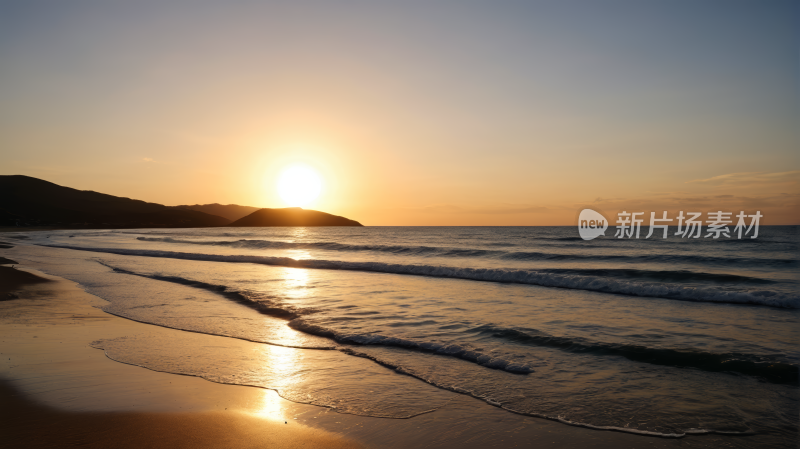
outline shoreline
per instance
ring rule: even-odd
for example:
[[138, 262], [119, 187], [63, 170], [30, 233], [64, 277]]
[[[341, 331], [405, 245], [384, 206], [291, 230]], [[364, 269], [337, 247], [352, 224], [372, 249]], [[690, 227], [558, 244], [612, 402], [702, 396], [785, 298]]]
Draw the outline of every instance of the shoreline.
[[[284, 448], [309, 447], [360, 448], [359, 444], [336, 433], [287, 420], [278, 408], [270, 412], [268, 406], [276, 402], [286, 402], [270, 390], [215, 384], [199, 378], [157, 372], [113, 361], [105, 356], [103, 351], [88, 346], [91, 337], [103, 331], [126, 335], [145, 325], [107, 314], [91, 306], [103, 301], [83, 291], [72, 282], [51, 276], [0, 266], [0, 281], [14, 281], [16, 299], [0, 303], [0, 320], [4, 323], [0, 335], [0, 435], [16, 447], [53, 447], [66, 441], [75, 446], [132, 448], [145, 447], [271, 447]], [[57, 312], [41, 305], [43, 301], [57, 300]], [[2, 282], [0, 294], [5, 294], [12, 282]]]
[[[672, 440], [580, 428], [537, 418], [516, 415], [473, 398], [455, 394], [448, 405], [434, 412], [408, 419], [390, 419], [341, 414], [327, 408], [292, 402], [281, 398], [273, 390], [237, 385], [216, 384], [201, 378], [154, 371], [113, 361], [87, 344], [94, 340], [145, 331], [175, 336], [183, 331], [136, 322], [108, 314], [94, 307], [106, 302], [87, 293], [73, 282], [25, 269], [13, 271], [47, 280], [22, 286], [17, 292], [19, 299], [0, 302], [1, 339], [0, 362], [0, 378], [5, 383], [2, 392], [24, 398], [28, 405], [15, 402], [25, 413], [2, 412], [10, 419], [1, 428], [4, 435], [17, 435], [35, 448], [34, 440], [25, 440], [35, 430], [38, 438], [62, 433], [52, 422], [66, 420], [85, 427], [86, 433], [77, 434], [82, 443], [107, 448], [112, 434], [122, 437], [128, 432], [140, 432], [146, 422], [169, 422], [191, 434], [193, 429], [215, 429], [216, 422], [243, 423], [266, 429], [263, 434], [252, 434], [242, 429], [231, 447], [246, 447], [245, 442], [253, 439], [282, 447], [307, 443], [314, 447], [505, 447], [526, 446], [534, 442], [540, 447], [686, 447], [689, 442], [710, 442], [708, 437]], [[155, 430], [146, 432], [156, 447], [178, 447], [171, 437]], [[208, 430], [201, 442], [209, 447], [227, 447], [225, 435]], [[104, 418], [112, 430], [99, 434], [92, 431]], [[225, 338], [196, 333], [193, 338], [210, 342]], [[198, 440], [187, 437], [187, 444], [198, 448]], [[41, 413], [58, 418], [53, 420], [36, 417]], [[16, 260], [25, 260], [18, 254], [5, 254]], [[276, 420], [285, 427], [267, 425]], [[125, 442], [116, 442], [117, 447], [128, 447]], [[274, 443], [262, 438], [280, 438]], [[304, 431], [284, 430], [303, 427]]]

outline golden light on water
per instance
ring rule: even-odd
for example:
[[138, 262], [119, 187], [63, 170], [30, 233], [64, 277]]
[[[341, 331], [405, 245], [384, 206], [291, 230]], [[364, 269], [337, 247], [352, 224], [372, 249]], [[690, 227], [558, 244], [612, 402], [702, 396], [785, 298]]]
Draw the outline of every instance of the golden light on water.
[[313, 259], [312, 254], [308, 250], [298, 249], [287, 250], [288, 256], [296, 260], [302, 260]]
[[[292, 298], [301, 298], [308, 295], [308, 289], [309, 275], [308, 270], [300, 268], [283, 268], [284, 272], [282, 274], [283, 283], [282, 287], [283, 293]], [[307, 258], [297, 254], [292, 254], [292, 257], [296, 259]], [[308, 255], [306, 251], [302, 251], [306, 256]]]
[[[292, 241], [296, 243], [303, 243], [309, 235], [309, 229], [305, 227], [297, 227], [290, 231], [292, 234]], [[311, 259], [312, 257], [311, 253], [307, 250], [303, 249], [292, 249], [287, 251], [289, 257], [298, 260]], [[307, 278], [307, 274], [284, 273], [284, 276], [291, 278], [295, 278], [299, 276], [303, 276]], [[292, 270], [298, 270], [297, 268]]]
[[312, 203], [320, 194], [322, 190], [322, 180], [318, 173], [310, 167], [303, 165], [294, 165], [283, 170], [278, 179], [278, 191], [281, 198], [287, 205], [294, 207], [302, 207]]

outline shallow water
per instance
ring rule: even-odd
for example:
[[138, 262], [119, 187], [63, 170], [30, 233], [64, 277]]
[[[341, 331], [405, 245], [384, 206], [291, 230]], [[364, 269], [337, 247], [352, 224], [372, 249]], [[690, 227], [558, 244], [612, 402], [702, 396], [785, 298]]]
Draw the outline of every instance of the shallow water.
[[[800, 298], [798, 294], [798, 227], [763, 227], [757, 240], [619, 240], [605, 237], [587, 243], [571, 228], [302, 228], [30, 232], [21, 240], [27, 258], [45, 271], [80, 282], [89, 291], [109, 301], [104, 311], [161, 326], [263, 342], [265, 356], [274, 361], [285, 348], [307, 348], [301, 360], [293, 355], [278, 369], [254, 356], [227, 353], [224, 349], [175, 347], [140, 336], [94, 343], [115, 359], [165, 371], [199, 375], [225, 382], [266, 386], [293, 400], [334, 407], [343, 412], [396, 418], [412, 416], [441, 406], [453, 392], [470, 395], [512, 412], [552, 418], [588, 426], [609, 426], [629, 431], [674, 436], [719, 432], [760, 435], [760, 445], [779, 447], [795, 444], [797, 435]], [[375, 373], [348, 369], [347, 359], [375, 360]]]

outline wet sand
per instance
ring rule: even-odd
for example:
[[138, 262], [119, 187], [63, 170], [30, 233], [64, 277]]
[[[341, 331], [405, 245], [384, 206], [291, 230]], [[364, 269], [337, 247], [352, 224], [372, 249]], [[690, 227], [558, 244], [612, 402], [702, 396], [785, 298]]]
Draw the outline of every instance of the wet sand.
[[[471, 398], [455, 394], [447, 407], [410, 419], [386, 419], [340, 414], [326, 408], [286, 401], [271, 390], [245, 386], [216, 384], [200, 378], [158, 372], [109, 360], [102, 351], [88, 346], [94, 340], [130, 335], [140, 332], [163, 333], [162, 338], [193, 338], [196, 345], [212, 345], [223, 337], [183, 332], [126, 320], [97, 309], [106, 302], [83, 291], [76, 283], [24, 268], [0, 267], [0, 295], [12, 293], [19, 298], [0, 302], [0, 441], [14, 442], [11, 447], [201, 447], [525, 447], [565, 448], [604, 447], [718, 447], [721, 442], [717, 437], [670, 440], [577, 428], [546, 420], [515, 415]], [[5, 254], [24, 263], [24, 253]]]
[[[24, 271], [20, 271], [7, 266], [0, 266], [0, 301], [15, 299], [17, 296], [14, 292], [25, 286], [48, 282], [40, 277]], [[0, 264], [17, 264], [17, 262], [6, 258], [0, 257]]]
[[211, 447], [216, 448], [297, 448], [301, 447], [354, 448], [361, 446], [327, 431], [302, 426], [285, 424], [238, 412], [161, 413], [135, 412], [65, 412], [35, 403], [4, 383], [0, 387], [0, 431], [4, 447], [52, 448], [57, 447], [118, 448], [154, 448], [158, 447], [187, 448]]

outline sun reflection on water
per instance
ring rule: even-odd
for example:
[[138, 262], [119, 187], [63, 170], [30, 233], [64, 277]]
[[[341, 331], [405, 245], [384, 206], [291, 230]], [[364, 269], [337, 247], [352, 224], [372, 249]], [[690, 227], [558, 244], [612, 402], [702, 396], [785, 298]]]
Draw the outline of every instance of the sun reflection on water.
[[302, 249], [290, 249], [292, 250], [287, 250], [288, 256], [296, 260], [307, 260], [313, 258], [310, 252], [306, 250]]
[[264, 352], [264, 357], [269, 365], [268, 369], [270, 369], [278, 378], [282, 379], [281, 384], [287, 385], [293, 383], [297, 380], [298, 373], [303, 371], [298, 367], [301, 357], [298, 349], [272, 345], [265, 345]]
[[309, 278], [308, 270], [299, 268], [283, 268], [280, 276], [283, 280], [282, 287], [286, 295], [293, 298], [301, 298], [309, 296], [308, 288]]
[[[299, 347], [308, 347], [308, 340], [305, 335], [300, 332], [289, 327], [285, 325], [273, 326], [269, 327], [270, 340], [284, 346]], [[302, 355], [295, 355], [295, 361], [301, 359]], [[276, 356], [271, 354], [267, 357], [276, 357]], [[281, 359], [286, 358], [282, 356], [277, 356]]]
[[301, 240], [308, 236], [310, 233], [308, 228], [304, 227], [297, 227], [293, 228], [291, 233], [291, 237], [297, 240]]

